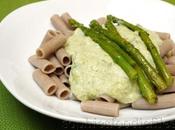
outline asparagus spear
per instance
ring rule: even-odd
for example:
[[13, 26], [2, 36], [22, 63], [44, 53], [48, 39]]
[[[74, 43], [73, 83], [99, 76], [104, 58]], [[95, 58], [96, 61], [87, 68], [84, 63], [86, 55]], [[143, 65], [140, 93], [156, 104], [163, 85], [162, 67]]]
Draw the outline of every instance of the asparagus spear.
[[142, 70], [139, 66], [135, 67], [137, 68], [138, 75], [138, 79], [137, 80], [140, 91], [142, 95], [147, 101], [149, 104], [153, 104], [157, 103], [157, 96], [153, 89], [151, 84]]
[[125, 59], [119, 52], [121, 52], [117, 50], [120, 50], [119, 47], [115, 46], [115, 44], [114, 44], [104, 36], [98, 35], [100, 34], [96, 32], [88, 28], [87, 28], [83, 25], [72, 19], [69, 21], [70, 23], [73, 27], [77, 27], [81, 29], [84, 33], [86, 35], [90, 37], [91, 37], [91, 39], [98, 43], [102, 49], [108, 53], [116, 64], [118, 64], [125, 72], [131, 80], [136, 79], [137, 77], [137, 72]]
[[155, 86], [159, 92], [167, 88], [167, 86], [162, 78], [158, 75], [156, 71], [149, 63], [145, 58], [140, 52], [137, 48], [136, 48], [130, 43], [120, 36], [115, 27], [113, 24], [109, 24], [107, 27], [110, 25], [110, 28], [113, 28], [113, 31], [108, 31], [112, 29], [107, 30], [105, 29], [94, 20], [94, 21], [91, 22], [90, 27], [100, 33], [104, 35], [115, 42], [117, 44], [127, 52], [131, 55], [131, 56], [139, 65], [144, 71], [145, 73], [151, 81]]
[[160, 74], [164, 79], [168, 87], [169, 86], [172, 84], [173, 80], [173, 79], [170, 73], [165, 65], [164, 61], [163, 60], [158, 52], [156, 48], [149, 37], [149, 35], [146, 31], [141, 28], [121, 19], [116, 18], [110, 15], [109, 14], [108, 19], [112, 19], [124, 25], [133, 31], [138, 31], [139, 33], [139, 35], [147, 47], [147, 48], [150, 52], [152, 56], [158, 70]]

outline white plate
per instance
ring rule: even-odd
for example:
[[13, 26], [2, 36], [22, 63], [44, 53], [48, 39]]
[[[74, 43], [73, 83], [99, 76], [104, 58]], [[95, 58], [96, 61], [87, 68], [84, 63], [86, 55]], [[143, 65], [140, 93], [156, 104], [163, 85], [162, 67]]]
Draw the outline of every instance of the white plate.
[[175, 39], [175, 7], [164, 2], [156, 0], [85, 0], [51, 0], [49, 1], [44, 1], [25, 6], [11, 13], [4, 19], [0, 25], [0, 78], [10, 92], [21, 102], [32, 109], [44, 114], [55, 118], [77, 122], [107, 125], [139, 125], [150, 124], [167, 121], [175, 119], [175, 108], [161, 110], [149, 111], [126, 109], [120, 111], [120, 116], [116, 118], [95, 115], [81, 112], [80, 109], [79, 103], [74, 101], [61, 101], [54, 97], [45, 96], [44, 94], [32, 79], [32, 71], [33, 69], [27, 61], [28, 57], [34, 53], [36, 48], [38, 47], [46, 31], [52, 27], [49, 19], [53, 14], [58, 13], [60, 14], [66, 11], [70, 13], [73, 17], [86, 24], [92, 19], [100, 17], [106, 14], [112, 14], [130, 21], [134, 23], [138, 23], [153, 30], [169, 32], [171, 33], [173, 38]]

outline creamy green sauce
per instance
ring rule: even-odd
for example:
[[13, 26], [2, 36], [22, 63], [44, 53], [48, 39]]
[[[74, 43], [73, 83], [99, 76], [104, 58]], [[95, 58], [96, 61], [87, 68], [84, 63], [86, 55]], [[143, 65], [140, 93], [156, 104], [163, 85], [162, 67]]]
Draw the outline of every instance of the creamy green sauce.
[[[88, 100], [96, 99], [99, 95], [105, 94], [117, 100], [122, 103], [130, 103], [136, 100], [141, 97], [140, 93], [138, 89], [137, 83], [134, 81], [131, 82], [125, 72], [118, 65], [114, 63], [110, 56], [96, 43], [86, 36], [83, 33], [80, 29], [76, 29], [74, 33], [68, 40], [65, 47], [67, 52], [72, 56], [72, 67], [69, 80], [70, 81], [72, 93], [81, 101]], [[137, 48], [141, 50], [142, 54], [146, 57], [149, 62], [154, 66], [154, 63], [149, 53], [136, 32], [132, 32], [123, 26], [116, 26], [120, 34], [129, 41]]]

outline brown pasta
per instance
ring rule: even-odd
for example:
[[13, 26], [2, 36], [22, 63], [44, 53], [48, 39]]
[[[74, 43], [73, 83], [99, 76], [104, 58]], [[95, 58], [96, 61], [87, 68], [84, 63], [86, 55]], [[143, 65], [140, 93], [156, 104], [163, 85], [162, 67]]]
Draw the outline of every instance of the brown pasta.
[[74, 30], [76, 28], [74, 28], [69, 24], [69, 20], [72, 19], [70, 15], [68, 15], [70, 14], [66, 12], [62, 14], [61, 17], [67, 26], [70, 30]]
[[161, 32], [156, 32], [159, 36], [161, 40], [165, 40], [170, 39], [170, 34], [169, 33]]
[[167, 53], [167, 57], [175, 56], [175, 47], [172, 47], [174, 48]]
[[71, 69], [71, 65], [69, 65], [64, 68], [64, 72], [66, 77], [69, 77]]
[[49, 74], [55, 71], [56, 69], [56, 68], [53, 63], [49, 61], [46, 59], [41, 59], [36, 56], [37, 55], [32, 55], [34, 56], [29, 57], [28, 61], [35, 67], [41, 69], [42, 72], [46, 74]]
[[63, 73], [60, 77], [61, 82], [67, 87], [70, 87], [69, 81], [67, 77], [66, 77]]
[[43, 39], [41, 43], [40, 47], [44, 44], [46, 43], [54, 37], [61, 34], [62, 33], [58, 31], [48, 30]]
[[71, 94], [70, 89], [65, 86], [56, 75], [52, 74], [50, 76], [54, 81], [56, 84], [58, 88], [56, 92], [56, 96], [60, 99], [61, 99], [65, 100], [69, 98]]
[[173, 49], [173, 45], [169, 40], [165, 40], [161, 46], [159, 47], [160, 51], [161, 58], [162, 57], [163, 57], [168, 54], [169, 51]]
[[172, 56], [167, 59], [167, 64], [174, 64], [175, 66], [175, 56]]
[[59, 15], [54, 15], [51, 17], [51, 21], [53, 25], [56, 29], [61, 31], [66, 37], [68, 37], [72, 35], [73, 31], [70, 30], [66, 25], [62, 19]]
[[119, 116], [119, 108], [120, 110], [119, 104], [115, 103], [104, 102], [100, 101], [85, 101], [81, 102], [81, 110], [85, 112], [87, 112], [97, 114], [108, 116], [112, 116], [114, 117]]
[[64, 68], [58, 60], [58, 59], [53, 55], [49, 57], [49, 61], [53, 63], [56, 68], [55, 73], [57, 75], [62, 75], [64, 72]]
[[33, 75], [32, 75], [35, 82], [36, 82], [46, 95], [53, 95], [57, 90], [57, 86], [55, 82], [47, 75], [43, 73], [42, 73], [40, 69], [36, 69], [33, 73]]
[[36, 54], [39, 58], [48, 58], [51, 54], [55, 52], [64, 45], [66, 41], [66, 37], [64, 35], [60, 34], [54, 37], [50, 40], [37, 49]]
[[64, 66], [68, 66], [71, 62], [71, 60], [70, 55], [64, 50], [66, 49], [60, 48], [61, 49], [57, 50], [55, 54], [60, 63]]
[[148, 110], [161, 109], [175, 107], [175, 93], [171, 94], [159, 95], [158, 98], [158, 102], [155, 104], [150, 104], [142, 98], [138, 100], [133, 103], [132, 104], [132, 108], [137, 109], [141, 109], [145, 110], [143, 109]]
[[107, 19], [105, 17], [101, 17], [96, 20], [100, 25], [104, 25], [106, 23]]
[[119, 106], [120, 104], [120, 109], [122, 109], [130, 107], [131, 104], [121, 104], [120, 102]]
[[98, 101], [102, 101], [109, 102], [111, 103], [115, 101], [115, 99], [111, 98], [111, 97], [104, 94], [102, 95], [100, 95], [97, 99]]
[[167, 68], [174, 77], [175, 75], [175, 65], [173, 65], [169, 64], [171, 65], [166, 65]]

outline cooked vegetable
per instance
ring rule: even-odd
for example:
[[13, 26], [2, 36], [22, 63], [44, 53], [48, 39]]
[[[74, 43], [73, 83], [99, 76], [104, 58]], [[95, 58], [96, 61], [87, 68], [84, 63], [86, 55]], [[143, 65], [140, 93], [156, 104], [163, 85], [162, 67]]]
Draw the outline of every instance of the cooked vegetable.
[[144, 42], [147, 47], [147, 48], [150, 52], [153, 58], [157, 68], [159, 72], [164, 79], [168, 87], [169, 86], [172, 84], [173, 80], [173, 79], [170, 73], [166, 67], [164, 62], [155, 46], [154, 45], [149, 37], [149, 35], [146, 31], [141, 28], [121, 19], [119, 19], [110, 15], [109, 14], [108, 18], [111, 19], [115, 20], [116, 22], [124, 25], [133, 31], [138, 31], [139, 33], [139, 35]]
[[[103, 50], [105, 50], [111, 57], [115, 63], [116, 63], [123, 69], [130, 79], [136, 79], [137, 77], [137, 72], [128, 62], [121, 54], [120, 52], [123, 52], [121, 48], [117, 46], [107, 38], [105, 36], [101, 35], [98, 35], [100, 34], [96, 32], [91, 29], [88, 28], [83, 25], [72, 19], [70, 21], [70, 24], [81, 29], [85, 34], [86, 35], [92, 38], [92, 40], [93, 40], [99, 44]], [[106, 44], [107, 43], [109, 44]]]
[[[113, 24], [110, 24], [110, 28], [112, 29], [109, 29], [109, 25], [107, 26], [108, 30], [105, 29], [101, 26], [95, 21], [92, 21], [90, 25], [91, 27], [92, 28], [100, 33], [104, 34], [107, 37], [112, 40], [118, 45], [122, 48], [128, 53], [130, 54], [130, 55], [138, 64], [144, 71], [145, 73], [153, 84], [154, 84], [158, 91], [161, 91], [167, 88], [167, 86], [164, 81], [159, 75], [156, 71], [150, 64], [140, 52], [138, 49], [137, 49], [130, 43], [120, 36], [115, 27]], [[113, 31], [110, 31], [111, 30]]]
[[153, 104], [157, 103], [157, 96], [152, 87], [152, 85], [147, 78], [141, 68], [137, 66], [138, 78], [138, 85], [141, 93], [143, 97], [147, 100], [149, 104]]

